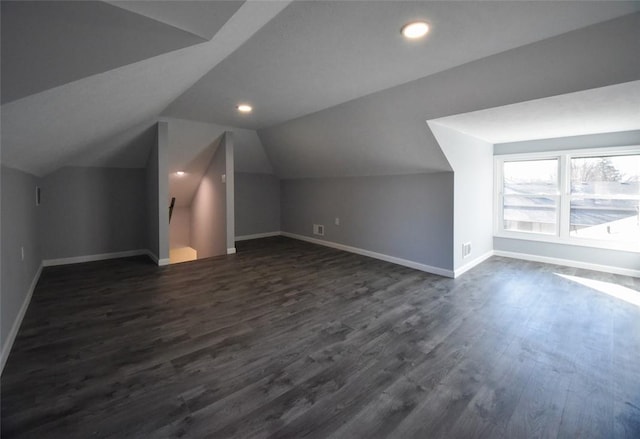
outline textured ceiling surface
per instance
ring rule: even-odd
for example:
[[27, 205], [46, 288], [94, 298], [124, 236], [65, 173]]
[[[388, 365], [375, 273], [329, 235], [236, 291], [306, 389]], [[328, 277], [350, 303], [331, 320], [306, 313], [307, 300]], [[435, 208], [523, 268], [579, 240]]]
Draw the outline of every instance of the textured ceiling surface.
[[[42, 176], [72, 162], [78, 157], [85, 163], [91, 155], [100, 155], [102, 147], [114, 136], [124, 136], [127, 131], [157, 117], [166, 106], [224, 58], [231, 53], [286, 6], [286, 2], [245, 2], [211, 40], [96, 74], [13, 101], [2, 105], [2, 164]], [[146, 163], [131, 163], [132, 157], [128, 156], [126, 166], [144, 166]], [[100, 163], [113, 165], [112, 157], [104, 157]], [[120, 151], [122, 145], [110, 145], [114, 151]], [[2, 28], [3, 45], [6, 37]], [[126, 14], [135, 14], [122, 10]]]
[[[292, 3], [244, 45], [217, 66], [168, 107], [164, 114], [180, 118], [213, 122], [254, 129], [270, 126], [497, 53], [632, 12], [634, 4], [621, 2], [484, 2], [480, 1], [412, 2], [393, 1], [361, 2], [314, 1]], [[423, 41], [407, 41], [399, 34], [402, 24], [417, 18], [427, 19], [433, 29]], [[252, 116], [240, 115], [233, 111], [238, 101], [248, 101], [256, 108]]]
[[2, 104], [89, 76], [189, 46], [204, 42], [202, 38], [143, 16], [131, 13], [103, 2], [5, 1], [0, 3], [2, 20], [1, 24], [2, 38], [1, 47]]
[[[148, 1], [121, 2], [2, 2], [2, 163], [41, 176], [67, 165], [144, 167], [147, 149], [155, 140], [155, 124], [160, 116], [171, 119], [173, 128], [179, 130], [179, 119], [208, 122], [206, 145], [176, 146], [170, 153], [170, 168], [186, 166], [216, 138], [224, 130], [234, 131], [238, 172], [273, 172], [284, 178], [447, 171], [451, 169], [424, 121], [640, 79], [639, 15], [637, 2], [450, 2], [389, 2], [257, 1], [240, 2]], [[424, 41], [406, 42], [398, 31], [406, 21], [425, 18], [433, 29]], [[254, 105], [254, 113], [240, 116], [234, 106], [242, 100]], [[605, 100], [600, 103], [603, 112], [611, 102]]]
[[[162, 118], [168, 123], [169, 137], [169, 148], [170, 196], [176, 197], [176, 205], [180, 207], [189, 206], [200, 181], [206, 170], [223, 134], [227, 131], [231, 131], [234, 148], [234, 168], [236, 172], [272, 174], [273, 168], [255, 131], [207, 123], [169, 118]], [[186, 174], [181, 176], [176, 175], [176, 171], [182, 171]]]
[[494, 144], [529, 140], [576, 136], [581, 135], [635, 130], [640, 129], [640, 80], [625, 83], [509, 105], [436, 119], [429, 122], [439, 124]]
[[[507, 105], [626, 82], [640, 79], [640, 37], [640, 14], [633, 14], [568, 33], [530, 45], [498, 54], [402, 85], [379, 92], [269, 128], [257, 130], [278, 176], [288, 178], [389, 174], [447, 171], [451, 169], [426, 121], [452, 115]], [[603, 116], [615, 103], [604, 100], [599, 108]]]
[[224, 24], [240, 7], [245, 2], [232, 0], [218, 1], [179, 1], [167, 0], [159, 1], [120, 0], [108, 2], [114, 5], [146, 16], [184, 30], [201, 37], [210, 40]]

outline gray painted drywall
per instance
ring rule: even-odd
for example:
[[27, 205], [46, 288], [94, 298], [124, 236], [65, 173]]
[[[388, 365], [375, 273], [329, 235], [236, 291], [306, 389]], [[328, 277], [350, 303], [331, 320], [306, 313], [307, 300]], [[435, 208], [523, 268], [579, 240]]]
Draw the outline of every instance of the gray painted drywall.
[[[280, 123], [372, 93], [510, 49], [567, 32], [638, 10], [632, 3], [619, 2], [513, 1], [509, 2], [465, 1], [295, 1], [246, 43], [203, 77], [199, 82], [167, 108], [167, 114], [187, 119], [211, 121], [249, 128], [258, 128]], [[428, 19], [433, 29], [423, 40], [406, 41], [399, 32], [402, 24], [420, 17]], [[257, 111], [249, 115], [231, 111], [239, 99], [248, 99]]]
[[73, 158], [66, 163], [67, 166], [107, 167], [120, 168], [142, 168], [146, 166], [151, 149], [157, 142], [157, 119], [149, 120], [123, 132], [117, 134], [104, 141], [98, 142], [94, 145]]
[[172, 216], [170, 223], [170, 249], [186, 247], [190, 246], [190, 207], [175, 207]]
[[[283, 231], [338, 243], [448, 270], [453, 269], [453, 218], [454, 180], [453, 173], [443, 173], [347, 178], [281, 180], [281, 218]], [[312, 234], [312, 224], [321, 224], [325, 226], [325, 235], [321, 237]], [[337, 216], [340, 220], [340, 226], [333, 223]]]
[[[454, 269], [458, 269], [465, 264], [493, 250], [493, 145], [484, 141], [436, 123], [429, 123], [430, 128], [438, 141], [454, 172], [454, 236], [453, 245]], [[472, 253], [463, 259], [462, 248], [464, 243], [471, 243]]]
[[56, 259], [144, 249], [146, 216], [145, 209], [145, 171], [141, 169], [127, 169], [80, 167], [64, 167], [42, 179], [42, 194], [40, 222], [43, 254], [44, 259]]
[[[555, 151], [594, 148], [617, 146], [627, 146], [640, 145], [640, 130], [635, 130], [631, 131], [627, 131], [576, 136], [557, 138], [495, 144], [494, 147], [494, 155]], [[638, 105], [640, 110], [640, 102]]]
[[550, 243], [527, 240], [522, 240], [494, 237], [494, 250], [500, 251], [512, 252], [544, 257], [564, 259], [568, 260], [632, 270], [640, 270], [640, 253], [571, 245]]
[[99, 153], [109, 138], [147, 121], [155, 120], [164, 108], [207, 72], [241, 45], [289, 3], [285, 1], [265, 2], [244, 2], [241, 7], [210, 41], [159, 55], [69, 83], [2, 105], [2, 156], [3, 164], [41, 176], [45, 175], [69, 163], [74, 157]]
[[204, 42], [203, 38], [141, 15], [127, 11], [104, 2], [92, 1], [18, 2], [2, 2], [2, 104], [88, 76], [93, 75], [165, 53]]
[[158, 129], [158, 198], [159, 202], [158, 209], [158, 254], [160, 262], [164, 260], [168, 262], [169, 256], [169, 221], [168, 208], [170, 203], [169, 186], [169, 128], [167, 122], [158, 122]]
[[113, 1], [109, 0], [108, 2], [119, 7], [141, 14], [207, 39], [211, 39], [222, 26], [238, 9], [245, 1], [148, 1], [124, 0]]
[[640, 14], [633, 14], [494, 55], [275, 126], [257, 131], [278, 177], [285, 178], [322, 177], [353, 175], [394, 174], [450, 170], [437, 142], [425, 125], [426, 120], [635, 80], [640, 79], [640, 40], [638, 36]]
[[190, 244], [197, 252], [199, 259], [226, 254], [227, 245], [226, 234], [227, 227], [226, 222], [226, 186], [222, 181], [222, 177], [226, 172], [226, 150], [224, 140], [217, 149], [197, 189], [191, 205]]
[[[496, 237], [494, 241], [494, 250], [499, 251], [506, 251], [546, 257], [552, 257], [602, 265], [636, 270], [640, 269], [640, 253], [587, 247], [568, 244], [560, 244]], [[494, 155], [516, 153], [539, 152], [596, 148], [619, 146], [640, 145], [640, 131], [632, 131], [567, 137], [563, 138], [538, 140], [500, 144], [494, 145]]]
[[[235, 172], [259, 173], [274, 173], [271, 165], [255, 131], [221, 126], [215, 124], [167, 118], [169, 125], [169, 151], [170, 191], [172, 195], [176, 197], [176, 206], [189, 206], [204, 172], [223, 136], [226, 131], [232, 131], [233, 141], [234, 168]], [[175, 175], [175, 171], [183, 171], [187, 174], [179, 177]]]
[[225, 219], [226, 223], [226, 244], [227, 254], [231, 251], [235, 253], [235, 193], [234, 148], [234, 137], [232, 132], [227, 131], [224, 136], [222, 145], [225, 151], [225, 201], [226, 215]]
[[[35, 190], [40, 181], [32, 175], [10, 168], [2, 166], [0, 170], [1, 174], [1, 233], [1, 251], [0, 338], [3, 359], [9, 354], [4, 350], [9, 348], [5, 344], [22, 306], [27, 296], [31, 285], [42, 261], [38, 225], [39, 208], [35, 202]], [[21, 256], [21, 247], [24, 247], [24, 262]]]
[[235, 172], [235, 228], [236, 236], [241, 236], [280, 231], [280, 180], [273, 175], [265, 174], [243, 173]]
[[[146, 195], [145, 202], [146, 211], [145, 215], [146, 229], [146, 247], [158, 260], [159, 256], [159, 218], [158, 214], [159, 198], [159, 168], [157, 135], [156, 140], [150, 150], [145, 170], [145, 191]], [[156, 133], [159, 129], [156, 125]]]

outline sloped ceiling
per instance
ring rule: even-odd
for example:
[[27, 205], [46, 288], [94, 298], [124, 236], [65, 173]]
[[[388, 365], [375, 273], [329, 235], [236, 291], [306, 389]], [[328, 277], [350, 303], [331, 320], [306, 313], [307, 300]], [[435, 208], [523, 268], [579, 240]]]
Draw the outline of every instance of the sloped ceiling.
[[[189, 206], [199, 183], [216, 149], [223, 134], [227, 131], [232, 132], [232, 140], [234, 147], [234, 168], [236, 172], [272, 174], [273, 168], [255, 131], [214, 124], [169, 118], [163, 118], [169, 125], [169, 189], [171, 197], [175, 197], [177, 206]], [[176, 175], [176, 171], [182, 171], [186, 173], [180, 176]]]
[[91, 1], [2, 1], [1, 6], [2, 26], [2, 104], [89, 76], [206, 41], [201, 37], [137, 14], [133, 14], [103, 2]]
[[529, 140], [576, 136], [582, 135], [636, 130], [640, 129], [640, 80], [525, 102], [435, 119], [429, 122], [448, 127], [494, 144]]
[[128, 0], [124, 1], [108, 1], [113, 5], [144, 15], [199, 36], [207, 40], [211, 39], [218, 31], [239, 8], [245, 2], [228, 0], [222, 1], [174, 1], [170, 0], [156, 1], [149, 1]]
[[[292, 3], [244, 45], [218, 65], [166, 109], [164, 115], [255, 129], [271, 126], [375, 92], [433, 74], [474, 60], [633, 12], [635, 6], [629, 2], [558, 2], [522, 1], [500, 2], [470, 1], [346, 1], [303, 1]], [[425, 40], [408, 42], [400, 34], [401, 25], [418, 18], [426, 19], [431, 25], [431, 31]], [[251, 116], [240, 115], [232, 111], [240, 100], [250, 102], [255, 110]]]
[[[242, 44], [286, 6], [287, 2], [245, 2], [209, 41], [158, 55], [42, 91], [2, 105], [2, 160], [3, 164], [41, 176], [69, 163], [79, 156], [87, 157], [100, 152], [100, 148], [114, 136], [124, 136], [127, 131], [156, 118], [168, 104], [192, 85], [203, 75]], [[20, 45], [19, 35], [6, 34], [2, 26], [2, 43]], [[107, 7], [134, 16], [138, 15], [107, 4]], [[175, 28], [162, 24], [171, 33], [176, 32]], [[12, 21], [3, 10], [2, 20]], [[25, 49], [25, 53], [37, 52], [37, 48]], [[99, 5], [100, 11], [104, 4], [91, 2], [89, 6]], [[75, 6], [84, 5], [84, 2], [70, 2]], [[74, 14], [69, 14], [69, 20], [73, 21]], [[2, 58], [3, 67], [5, 62], [3, 49]]]
[[146, 121], [125, 131], [109, 137], [105, 141], [94, 144], [92, 148], [84, 149], [67, 163], [68, 166], [95, 167], [140, 168], [147, 162], [151, 147], [157, 143], [157, 123], [155, 119]]
[[[432, 119], [588, 89], [601, 87], [640, 79], [640, 37], [640, 14], [636, 13], [561, 35], [553, 38], [498, 54], [370, 95], [275, 126], [257, 131], [270, 157], [277, 175], [283, 178], [324, 177], [330, 176], [392, 174], [447, 171], [452, 170], [425, 122]], [[602, 115], [615, 103], [602, 102]]]
[[[41, 176], [70, 163], [140, 167], [145, 144], [153, 143], [151, 131], [159, 116], [204, 121], [236, 132], [236, 149], [247, 170], [273, 169], [282, 178], [434, 172], [450, 169], [425, 120], [640, 79], [638, 15], [626, 15], [638, 9], [638, 2], [403, 2], [304, 2], [266, 1], [228, 2], [39, 2], [23, 7], [2, 1], [2, 163]], [[405, 21], [426, 18], [433, 30], [423, 42], [406, 42], [398, 31]], [[171, 167], [187, 164], [199, 152], [185, 148], [176, 152]], [[255, 106], [251, 115], [239, 115], [234, 107], [242, 100]], [[14, 19], [32, 27], [14, 26]], [[10, 78], [7, 86], [5, 79], [5, 65]]]

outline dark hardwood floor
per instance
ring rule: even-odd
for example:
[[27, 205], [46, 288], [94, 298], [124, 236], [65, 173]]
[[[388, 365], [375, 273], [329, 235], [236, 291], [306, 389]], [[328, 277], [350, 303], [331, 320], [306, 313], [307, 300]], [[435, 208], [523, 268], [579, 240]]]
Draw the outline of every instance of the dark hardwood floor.
[[454, 281], [388, 263], [284, 238], [239, 242], [236, 255], [158, 268], [142, 257], [44, 269], [2, 377], [2, 438], [303, 438], [556, 438], [640, 438], [640, 308], [558, 275], [562, 274], [611, 282], [640, 292], [640, 279], [494, 257]]

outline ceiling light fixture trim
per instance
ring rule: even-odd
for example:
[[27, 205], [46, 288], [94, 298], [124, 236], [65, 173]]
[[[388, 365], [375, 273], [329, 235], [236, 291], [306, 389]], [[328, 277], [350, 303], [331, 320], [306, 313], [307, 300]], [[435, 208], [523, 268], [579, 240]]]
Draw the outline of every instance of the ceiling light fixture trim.
[[406, 24], [401, 28], [401, 32], [404, 37], [408, 39], [418, 39], [423, 37], [429, 32], [430, 28], [428, 24], [424, 21], [414, 21]]

